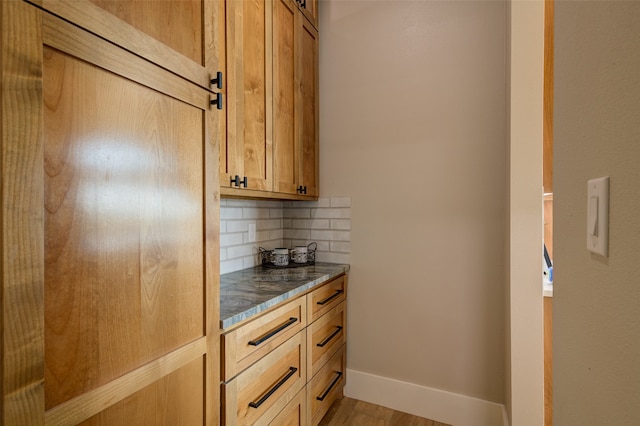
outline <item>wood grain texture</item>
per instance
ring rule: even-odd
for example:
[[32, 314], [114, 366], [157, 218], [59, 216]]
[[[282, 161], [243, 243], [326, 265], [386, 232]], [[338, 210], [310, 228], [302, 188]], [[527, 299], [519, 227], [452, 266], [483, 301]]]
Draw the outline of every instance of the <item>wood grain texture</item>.
[[[320, 369], [346, 342], [346, 303], [342, 302], [317, 320], [307, 328], [307, 351], [308, 357], [307, 370], [307, 376], [311, 379]], [[322, 343], [326, 344], [319, 346], [317, 345]]]
[[[91, 424], [114, 424], [119, 419], [145, 419], [136, 424], [194, 423], [218, 424], [219, 412], [219, 248], [219, 196], [217, 170], [205, 165], [218, 162], [217, 138], [220, 127], [208, 102], [209, 92], [143, 60], [144, 48], [135, 56], [19, 0], [0, 3], [1, 84], [2, 92], [0, 161], [2, 177], [0, 224], [2, 228], [0, 301], [2, 305], [1, 340], [0, 424], [76, 424], [92, 416]], [[106, 12], [99, 12], [87, 1], [51, 2], [69, 8], [78, 26], [105, 26], [119, 37], [138, 33]], [[166, 62], [185, 59], [160, 43], [144, 44]], [[179, 406], [166, 408], [166, 399], [177, 397]], [[199, 75], [210, 77], [197, 63]], [[44, 413], [48, 402], [56, 407]], [[194, 416], [180, 414], [182, 408]], [[146, 405], [155, 398], [155, 407]], [[144, 414], [156, 410], [155, 417]]]
[[[222, 336], [223, 356], [223, 363], [224, 367], [222, 380], [227, 381], [288, 339], [306, 327], [307, 319], [306, 310], [307, 306], [305, 297], [300, 297], [233, 330]], [[257, 339], [284, 324], [293, 317], [298, 320], [258, 345], [250, 345], [249, 342]]]
[[[300, 332], [265, 356], [231, 381], [223, 385], [225, 419], [223, 423], [229, 425], [244, 424], [268, 424], [295, 396], [306, 385], [306, 336], [305, 332]], [[297, 368], [296, 372], [290, 377], [261, 405], [257, 409], [249, 406], [249, 402], [257, 402], [263, 396], [288, 373], [291, 367]]]
[[274, 191], [281, 193], [296, 194], [300, 186], [306, 186], [306, 198], [316, 198], [319, 194], [318, 180], [319, 148], [318, 141], [319, 117], [318, 32], [290, 0], [275, 0], [274, 6]]
[[[220, 285], [220, 209], [219, 160], [220, 141], [224, 140], [226, 132], [226, 121], [224, 112], [210, 106], [204, 113], [204, 137], [203, 144], [204, 162], [201, 166], [204, 170], [204, 219], [203, 234], [205, 254], [203, 260], [205, 285], [205, 331], [207, 342], [204, 377], [205, 391], [204, 405], [206, 425], [220, 425], [220, 419]], [[207, 1], [204, 5], [205, 27], [205, 64], [207, 69], [224, 71], [224, 24], [220, 30], [218, 23], [225, 24], [224, 3], [220, 1], [213, 2]]]
[[300, 9], [306, 18], [309, 22], [314, 28], [318, 29], [318, 0], [305, 0], [305, 6], [300, 8]]
[[307, 398], [308, 402], [307, 411], [307, 420], [310, 425], [317, 425], [325, 415], [335, 400], [343, 397], [343, 388], [346, 382], [346, 353], [344, 345], [336, 352], [320, 370], [309, 382], [307, 386]]
[[94, 4], [140, 30], [199, 64], [203, 63], [203, 3], [203, 0], [138, 0], [134, 1], [120, 0], [89, 0]]
[[[124, 49], [150, 61], [204, 88], [210, 88], [210, 82], [211, 74], [216, 71], [203, 68], [203, 52], [197, 61], [191, 60], [182, 53], [168, 47], [158, 40], [141, 30], [123, 21], [116, 16], [88, 0], [76, 0], [72, 1], [56, 0], [30, 0], [34, 3], [58, 16], [107, 40]], [[150, 32], [159, 32], [166, 31], [166, 24]], [[212, 33], [204, 33], [205, 45], [207, 45]], [[148, 2], [152, 7], [165, 2]], [[202, 28], [202, 24], [198, 23], [195, 28]], [[142, 22], [135, 21], [138, 25], [145, 26]], [[168, 33], [166, 37], [172, 37]], [[132, 4], [137, 2], [127, 2]]]
[[[307, 306], [308, 323], [311, 324], [323, 315], [327, 313], [336, 307], [346, 299], [347, 285], [347, 275], [342, 275], [335, 278], [327, 283], [316, 289], [307, 296]], [[327, 303], [321, 304], [320, 302], [331, 298]]]
[[180, 368], [87, 420], [79, 424], [84, 426], [95, 425], [200, 425], [204, 424], [204, 413], [202, 401], [204, 397], [204, 358], [202, 357]]
[[452, 426], [447, 424], [415, 416], [400, 412], [384, 407], [350, 398], [345, 397], [335, 402], [319, 424], [323, 426], [379, 425], [380, 426]]
[[221, 185], [231, 187], [230, 178], [237, 175], [242, 179], [247, 176], [248, 189], [262, 191], [272, 191], [272, 94], [271, 1], [255, 0], [246, 1], [234, 0], [226, 0], [227, 51], [231, 54], [227, 61], [227, 81], [229, 87], [227, 93], [227, 115], [228, 121], [226, 146], [221, 152], [226, 154], [226, 158], [221, 158]]
[[306, 389], [302, 389], [289, 403], [280, 413], [280, 414], [269, 423], [269, 426], [306, 426], [306, 409], [307, 405], [306, 394]]
[[[131, 410], [136, 408], [143, 411], [148, 410], [159, 410], [160, 406], [128, 408], [131, 403], [122, 405], [118, 403], [134, 395], [143, 389], [163, 381], [167, 375], [179, 370], [188, 365], [193, 365], [196, 359], [201, 366], [203, 357], [207, 347], [205, 337], [155, 360], [96, 389], [85, 393], [46, 412], [46, 425], [61, 425], [76, 424], [91, 418], [95, 420], [103, 417], [97, 415], [107, 409], [107, 418], [121, 415], [120, 409]], [[197, 375], [191, 374], [190, 381], [195, 381], [200, 394], [202, 393], [201, 385], [204, 381], [203, 368], [199, 367]], [[201, 398], [199, 411], [204, 412]], [[190, 384], [185, 384], [186, 388], [193, 389]], [[187, 403], [191, 407], [192, 402]]]
[[202, 164], [202, 111], [68, 56], [47, 48], [44, 55], [45, 189], [45, 337], [46, 370], [45, 375], [46, 407], [50, 408], [109, 381], [165, 353], [201, 336], [203, 332], [203, 278], [202, 215], [203, 173]]
[[42, 207], [43, 202], [42, 171], [43, 144], [42, 123], [42, 74], [41, 13], [24, 2], [4, 1], [0, 3], [0, 73], [1, 100], [0, 115], [1, 143], [0, 147], [1, 187], [0, 235], [2, 236], [0, 270], [1, 275], [0, 296], [1, 311], [0, 328], [1, 379], [0, 384], [0, 424], [13, 425], [40, 425], [44, 423], [44, 386], [44, 302], [42, 297], [44, 283], [43, 250], [44, 244]]
[[297, 194], [296, 190], [298, 181], [297, 168], [298, 157], [296, 153], [297, 146], [296, 141], [297, 136], [295, 124], [296, 89], [295, 79], [296, 71], [296, 51], [295, 40], [297, 16], [296, 7], [291, 0], [273, 0], [273, 13], [274, 95], [273, 99], [274, 105], [274, 191], [281, 193]]
[[301, 23], [299, 40], [300, 46], [299, 50], [301, 70], [298, 79], [300, 88], [299, 94], [298, 127], [297, 135], [301, 145], [299, 151], [301, 158], [299, 162], [300, 169], [300, 184], [307, 187], [307, 196], [319, 196], [319, 78], [318, 71], [319, 67], [318, 58], [318, 32], [306, 19], [300, 18]]

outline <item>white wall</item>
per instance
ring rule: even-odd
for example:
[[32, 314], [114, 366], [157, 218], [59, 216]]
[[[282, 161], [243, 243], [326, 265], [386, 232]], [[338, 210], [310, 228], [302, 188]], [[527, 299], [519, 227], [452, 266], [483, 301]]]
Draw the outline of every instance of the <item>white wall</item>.
[[[602, 1], [598, 2], [557, 2], [555, 23], [554, 210], [554, 423], [560, 425], [640, 425], [640, 115], [640, 1]], [[586, 249], [586, 183], [588, 179], [610, 175], [609, 258], [592, 255]]]
[[348, 369], [486, 401], [505, 402], [505, 314], [504, 309], [505, 223], [507, 179], [506, 2], [499, 1], [361, 1], [323, 0], [320, 10], [320, 81], [321, 195], [352, 197], [351, 266], [348, 312]]

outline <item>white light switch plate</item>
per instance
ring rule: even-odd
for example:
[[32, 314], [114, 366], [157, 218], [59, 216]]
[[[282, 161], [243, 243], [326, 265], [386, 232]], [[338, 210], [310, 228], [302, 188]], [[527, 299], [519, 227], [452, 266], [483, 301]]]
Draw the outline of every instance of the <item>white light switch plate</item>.
[[609, 177], [593, 179], [588, 181], [587, 196], [587, 249], [592, 252], [607, 257], [608, 255], [608, 232], [609, 194]]

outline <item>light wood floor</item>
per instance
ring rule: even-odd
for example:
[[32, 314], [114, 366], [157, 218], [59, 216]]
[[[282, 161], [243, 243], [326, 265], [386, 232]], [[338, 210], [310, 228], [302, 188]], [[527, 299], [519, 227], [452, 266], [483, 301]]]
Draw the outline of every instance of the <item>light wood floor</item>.
[[345, 397], [335, 402], [329, 410], [321, 422], [319, 426], [337, 425], [356, 426], [452, 426], [446, 424], [396, 411], [380, 406]]

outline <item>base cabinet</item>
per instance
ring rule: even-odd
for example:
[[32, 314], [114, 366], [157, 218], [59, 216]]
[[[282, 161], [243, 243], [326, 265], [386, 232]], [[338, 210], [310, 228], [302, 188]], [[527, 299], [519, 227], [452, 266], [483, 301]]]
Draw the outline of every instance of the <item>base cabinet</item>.
[[[347, 275], [342, 275], [320, 285], [310, 292], [276, 307], [234, 328], [224, 331], [221, 338], [223, 359], [221, 377], [226, 378], [222, 385], [223, 404], [221, 408], [222, 425], [317, 425], [335, 400], [342, 397], [345, 382], [346, 350], [346, 295]], [[252, 364], [248, 365], [243, 353], [257, 354], [250, 357]], [[255, 349], [261, 345], [264, 349]]]

